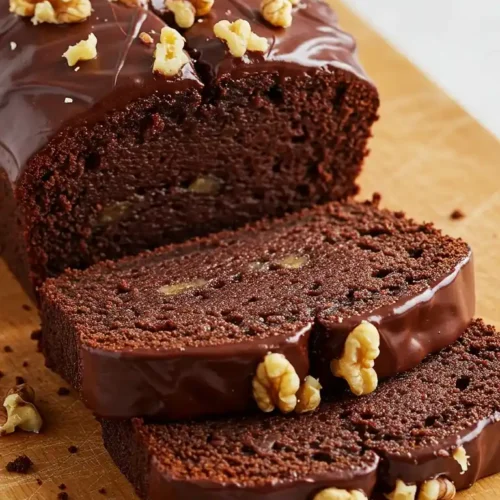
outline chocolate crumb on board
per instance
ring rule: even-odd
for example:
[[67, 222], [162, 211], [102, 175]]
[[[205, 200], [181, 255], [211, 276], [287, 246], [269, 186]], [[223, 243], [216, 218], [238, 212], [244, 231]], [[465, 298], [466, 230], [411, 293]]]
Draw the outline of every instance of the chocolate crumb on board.
[[41, 338], [42, 333], [40, 329], [36, 329], [38, 330], [34, 330], [31, 334], [30, 337], [32, 340], [39, 341]]
[[23, 367], [27, 367], [29, 366], [29, 362], [28, 361], [24, 361], [22, 365]]
[[61, 490], [66, 490], [67, 487], [66, 486], [64, 483], [62, 483], [57, 487]]
[[78, 448], [74, 445], [72, 445], [68, 447], [68, 451], [73, 454], [78, 452]]
[[456, 209], [450, 214], [450, 218], [453, 220], [460, 220], [464, 218], [465, 218], [465, 214], [462, 210], [458, 209]]
[[29, 457], [25, 455], [21, 455], [6, 465], [6, 470], [9, 472], [13, 472], [23, 474], [25, 474], [29, 472], [33, 465], [33, 463]]
[[5, 373], [0, 370], [0, 378], [4, 377], [5, 375]]
[[22, 307], [25, 311], [30, 311], [32, 310], [31, 306], [27, 304], [23, 304]]
[[4, 346], [4, 352], [7, 353], [12, 353], [13, 351], [12, 347], [8, 345]]
[[106, 495], [107, 491], [106, 488], [102, 487], [104, 488], [101, 488], [97, 491], [102, 495]]
[[66, 396], [70, 394], [70, 390], [68, 388], [64, 387], [60, 387], [57, 391], [57, 394], [60, 396]]
[[16, 383], [16, 385], [21, 385], [25, 383], [25, 379], [21, 376], [17, 376], [15, 377]]
[[67, 492], [59, 492], [57, 496], [58, 500], [68, 500], [69, 498], [69, 496]]
[[36, 481], [39, 486], [41, 486], [43, 483], [43, 481], [39, 478], [37, 478]]

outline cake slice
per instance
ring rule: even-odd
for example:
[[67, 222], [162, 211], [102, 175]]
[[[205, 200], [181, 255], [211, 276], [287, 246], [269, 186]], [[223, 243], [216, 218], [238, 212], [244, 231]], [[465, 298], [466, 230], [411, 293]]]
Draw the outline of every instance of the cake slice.
[[315, 413], [297, 416], [259, 416], [225, 420], [168, 424], [148, 424], [139, 419], [123, 422], [102, 420], [104, 443], [115, 462], [135, 487], [141, 497], [150, 500], [166, 498], [173, 500], [251, 499], [258, 498], [304, 500], [318, 500], [378, 498], [413, 500], [452, 500], [456, 491], [466, 488], [482, 477], [500, 472], [500, 448], [497, 443], [500, 430], [500, 338], [492, 327], [476, 319], [460, 341], [438, 354], [432, 355], [412, 371], [382, 383], [377, 392], [365, 398], [358, 398], [348, 395], [322, 405]]
[[[82, 268], [106, 258], [112, 259], [212, 232], [237, 227], [266, 216], [278, 216], [311, 205], [350, 196], [358, 191], [355, 180], [359, 173], [379, 103], [377, 91], [357, 62], [353, 38], [339, 30], [337, 18], [328, 5], [319, 0], [305, 0], [295, 9], [293, 25], [285, 29], [269, 25], [259, 14], [260, 0], [219, 1], [189, 29], [182, 31], [186, 63], [174, 76], [153, 73], [154, 53], [166, 22], [143, 1], [81, 0], [83, 21], [56, 25], [34, 14], [36, 2], [4, 1], [0, 9], [1, 122], [12, 125], [0, 127], [0, 253], [31, 295], [47, 276], [56, 276], [68, 267]], [[241, 57], [234, 56], [225, 42], [214, 34], [214, 20], [237, 19], [249, 22], [267, 46], [264, 52], [249, 51]], [[97, 39], [97, 56], [69, 67], [62, 53], [92, 35]], [[69, 19], [64, 14], [65, 2], [50, 1], [61, 21]], [[176, 28], [170, 15], [168, 25]]]
[[[397, 213], [378, 209], [373, 203], [333, 203], [273, 221], [263, 221], [234, 232], [223, 233], [118, 261], [97, 264], [85, 271], [69, 271], [58, 278], [48, 280], [41, 290], [43, 349], [48, 364], [79, 390], [88, 406], [101, 416], [122, 418], [140, 416], [175, 419], [250, 411], [254, 409], [292, 411], [300, 398], [299, 387], [312, 374], [328, 392], [342, 391], [347, 382], [354, 394], [367, 394], [375, 389], [379, 379], [412, 368], [428, 354], [452, 343], [465, 329], [474, 314], [474, 284], [470, 250], [464, 242], [443, 235], [430, 224], [418, 224]], [[291, 386], [279, 393], [280, 376], [287, 372]]]

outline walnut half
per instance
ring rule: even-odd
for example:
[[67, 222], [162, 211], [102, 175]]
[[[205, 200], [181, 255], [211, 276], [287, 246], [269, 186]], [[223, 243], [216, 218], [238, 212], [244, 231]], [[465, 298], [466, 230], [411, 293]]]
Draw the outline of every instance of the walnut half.
[[22, 384], [10, 390], [3, 404], [7, 412], [7, 420], [0, 428], [0, 436], [13, 433], [18, 428], [24, 431], [38, 433], [42, 426], [42, 419], [34, 404], [35, 396], [34, 390], [28, 384]]
[[333, 488], [328, 488], [316, 494], [313, 500], [367, 500], [367, 496], [361, 491], [357, 490], [348, 490], [340, 489], [332, 487]]
[[351, 331], [346, 340], [343, 353], [341, 359], [331, 361], [331, 369], [333, 374], [338, 377], [344, 378], [348, 383], [352, 392], [357, 396], [369, 394], [377, 388], [378, 382], [378, 376], [374, 369], [375, 359], [380, 355], [380, 336], [378, 330], [369, 322], [364, 321]]
[[300, 413], [310, 412], [316, 409], [320, 402], [320, 386], [317, 380], [309, 376], [301, 383], [293, 365], [289, 362], [283, 354], [277, 353], [268, 353], [258, 367], [252, 382], [254, 400], [263, 412], [271, 412], [277, 407], [282, 413], [289, 413], [293, 411]]

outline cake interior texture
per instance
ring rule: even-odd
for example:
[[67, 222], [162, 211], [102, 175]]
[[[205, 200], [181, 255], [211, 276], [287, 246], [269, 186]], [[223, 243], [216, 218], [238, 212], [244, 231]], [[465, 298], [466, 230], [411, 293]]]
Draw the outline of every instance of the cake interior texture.
[[319, 316], [349, 317], [390, 304], [400, 297], [417, 295], [428, 288], [429, 284], [449, 274], [470, 252], [464, 242], [443, 235], [430, 224], [418, 224], [397, 213], [377, 209], [370, 203], [350, 203], [329, 205], [299, 213], [278, 221], [262, 221], [235, 232], [223, 232], [210, 237], [164, 248], [132, 258], [98, 264], [86, 271], [70, 271], [58, 279], [50, 280], [44, 288], [44, 304], [57, 306], [81, 336], [82, 341], [92, 347], [111, 350], [146, 349], [180, 349], [231, 344], [295, 333]]
[[[234, 228], [267, 215], [276, 216], [311, 205], [348, 197], [358, 192], [355, 180], [359, 173], [378, 108], [378, 93], [357, 63], [353, 39], [339, 29], [335, 14], [321, 0], [306, 0], [296, 13], [294, 25], [288, 30], [273, 28], [261, 19], [258, 0], [247, 0], [243, 9], [236, 0], [216, 2], [211, 14], [183, 33], [191, 60], [174, 79], [152, 74], [154, 46], [147, 46], [136, 37], [140, 31], [152, 32], [155, 39], [166, 24], [152, 9], [130, 8], [119, 2], [92, 0], [93, 14], [87, 22], [65, 26], [33, 25], [2, 9], [0, 16], [0, 44], [17, 43], [18, 51], [2, 51], [0, 62], [12, 84], [0, 92], [0, 101], [6, 121], [21, 116], [27, 130], [15, 131], [7, 128], [0, 131], [1, 196], [0, 213], [9, 224], [0, 237], [0, 247], [11, 267], [28, 290], [69, 267], [82, 268], [106, 258], [114, 258], [220, 230]], [[230, 55], [224, 42], [213, 35], [213, 24], [225, 15], [249, 20], [255, 32], [271, 41], [268, 54], [250, 52], [240, 60]], [[76, 73], [61, 56], [70, 43], [87, 38], [92, 29], [99, 34], [98, 59], [82, 63]], [[34, 52], [35, 58], [22, 56]]]
[[[458, 489], [466, 488], [480, 478], [500, 471], [500, 462], [497, 441], [500, 430], [500, 339], [495, 330], [476, 319], [461, 339], [438, 354], [431, 355], [414, 370], [383, 382], [375, 394], [358, 399], [346, 394], [335, 401], [324, 402], [318, 411], [308, 415], [292, 416], [264, 415], [235, 419], [223, 419], [162, 425], [135, 419], [131, 421], [102, 420], [105, 445], [117, 464], [132, 482], [141, 496], [155, 500], [169, 491], [172, 499], [189, 498], [209, 499], [216, 498], [256, 498], [266, 492], [272, 498], [310, 499], [328, 485], [343, 488], [351, 481], [349, 489], [358, 489], [368, 494], [394, 491], [397, 479], [421, 489], [424, 482], [436, 478], [447, 478]], [[309, 490], [287, 489], [290, 485], [308, 482]], [[466, 464], [457, 459], [457, 450], [463, 449], [467, 457]], [[373, 473], [377, 468], [377, 484], [374, 490]], [[285, 491], [288, 496], [278, 496]], [[346, 481], [343, 487], [340, 478]]]

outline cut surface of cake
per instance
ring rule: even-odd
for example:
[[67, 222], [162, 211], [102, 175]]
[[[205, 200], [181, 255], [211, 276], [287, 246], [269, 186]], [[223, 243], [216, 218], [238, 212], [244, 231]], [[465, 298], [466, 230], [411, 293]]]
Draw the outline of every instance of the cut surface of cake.
[[[308, 374], [317, 377], [327, 392], [343, 391], [346, 381], [354, 394], [367, 394], [375, 389], [379, 379], [413, 368], [428, 354], [453, 343], [463, 332], [474, 314], [474, 283], [470, 249], [465, 242], [444, 236], [430, 224], [420, 224], [370, 203], [332, 203], [273, 221], [263, 221], [233, 232], [226, 232], [112, 262], [99, 263], [84, 271], [70, 271], [45, 283], [41, 291], [43, 348], [48, 364], [78, 389], [91, 409], [105, 417], [153, 416], [172, 419], [250, 411], [256, 408], [252, 389], [258, 365], [271, 353], [285, 359], [288, 367], [303, 382]], [[349, 362], [354, 345], [355, 359]]]
[[500, 471], [498, 436], [500, 432], [500, 338], [493, 328], [476, 319], [460, 340], [440, 353], [432, 355], [411, 371], [383, 382], [377, 392], [365, 398], [346, 395], [335, 401], [326, 402], [313, 414], [286, 416], [262, 416], [167, 424], [149, 424], [140, 419], [122, 422], [111, 420], [102, 420], [104, 442], [113, 459], [144, 499], [155, 500], [163, 498], [209, 500], [220, 498], [250, 500], [256, 498], [307, 500], [383, 498], [413, 500], [453, 499], [456, 491], [466, 488], [479, 479]]
[[[267, 215], [281, 215], [310, 205], [348, 197], [357, 191], [355, 180], [361, 168], [372, 123], [377, 119], [378, 93], [357, 62], [353, 39], [339, 29], [336, 15], [321, 0], [306, 0], [295, 9], [293, 25], [285, 29], [271, 26], [259, 16], [259, 0], [215, 2], [211, 12], [197, 20], [194, 26], [178, 35], [186, 62], [174, 77], [152, 72], [158, 43], [165, 24], [157, 10], [126, 6], [134, 2], [92, 0], [88, 18], [81, 22], [53, 24], [11, 12], [6, 1], [0, 10], [1, 122], [12, 126], [0, 126], [0, 252], [29, 292], [48, 276], [55, 276], [68, 267], [82, 268], [106, 258], [114, 258], [216, 231], [238, 227]], [[226, 42], [214, 34], [214, 23], [224, 19], [247, 21], [268, 48], [261, 52], [249, 51], [241, 57], [234, 56]], [[63, 56], [70, 47], [93, 36], [97, 39], [96, 57], [69, 65]]]

